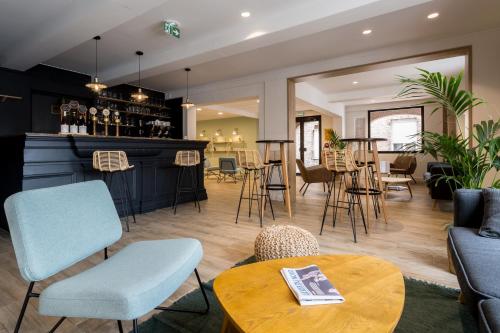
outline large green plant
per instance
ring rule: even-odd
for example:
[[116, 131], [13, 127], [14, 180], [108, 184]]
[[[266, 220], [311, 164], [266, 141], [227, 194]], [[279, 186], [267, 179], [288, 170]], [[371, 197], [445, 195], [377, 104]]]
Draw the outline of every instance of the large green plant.
[[[466, 112], [483, 103], [481, 99], [477, 98], [469, 91], [459, 89], [463, 77], [462, 73], [456, 76], [446, 76], [440, 73], [433, 73], [419, 68], [419, 74], [418, 78], [399, 77], [404, 87], [398, 95], [400, 97], [420, 98], [431, 95], [431, 98], [423, 103], [437, 105], [433, 112], [443, 108], [455, 116], [457, 128], [457, 134], [439, 133], [425, 131], [418, 134], [421, 139], [421, 150], [437, 159], [445, 161], [451, 165], [453, 171], [453, 175], [442, 175], [437, 181], [444, 180], [450, 184], [454, 182], [460, 187], [478, 189], [489, 185], [500, 188], [500, 179], [496, 179], [500, 166], [500, 119], [485, 121], [474, 125], [472, 131], [472, 138], [466, 135], [461, 127], [459, 120]], [[485, 177], [491, 169], [495, 170], [495, 175], [491, 184], [485, 184]]]

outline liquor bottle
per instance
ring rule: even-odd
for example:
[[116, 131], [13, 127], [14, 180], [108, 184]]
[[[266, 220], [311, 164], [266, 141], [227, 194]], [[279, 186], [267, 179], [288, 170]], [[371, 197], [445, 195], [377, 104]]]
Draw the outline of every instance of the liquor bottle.
[[76, 116], [76, 112], [71, 112], [70, 123], [70, 133], [73, 134], [78, 134], [78, 120]]
[[143, 120], [141, 119], [139, 119], [138, 134], [139, 137], [143, 137], [144, 135], [144, 131]]
[[85, 122], [85, 120], [82, 114], [79, 115], [78, 126], [78, 133], [86, 135], [87, 133], [87, 126]]
[[67, 111], [63, 111], [63, 114], [61, 120], [60, 128], [60, 132], [61, 134], [65, 134], [69, 133], [69, 125], [68, 120]]

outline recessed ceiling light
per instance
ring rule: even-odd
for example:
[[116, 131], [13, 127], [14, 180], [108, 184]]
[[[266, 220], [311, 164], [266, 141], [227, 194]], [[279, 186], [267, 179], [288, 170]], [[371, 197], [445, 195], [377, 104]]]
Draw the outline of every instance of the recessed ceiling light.
[[364, 30], [362, 33], [365, 35], [368, 35], [372, 33], [372, 30], [370, 29], [366, 29], [368, 30]]
[[255, 32], [254, 32], [248, 35], [245, 39], [251, 39], [262, 36], [266, 34], [266, 32], [261, 31], [257, 31]]
[[202, 111], [202, 108], [198, 108], [195, 110], [199, 111]]
[[260, 99], [257, 99], [256, 102], [259, 103], [260, 103]]
[[430, 14], [426, 17], [429, 19], [434, 19], [438, 17], [439, 17], [439, 13], [437, 12], [435, 12]]
[[251, 13], [247, 11], [243, 11], [245, 12], [241, 12], [241, 16], [244, 18], [246, 18], [250, 17]]
[[219, 112], [216, 114], [220, 115], [223, 115], [223, 112]]
[[356, 81], [353, 81], [352, 84], [354, 85], [356, 85], [360, 82]]

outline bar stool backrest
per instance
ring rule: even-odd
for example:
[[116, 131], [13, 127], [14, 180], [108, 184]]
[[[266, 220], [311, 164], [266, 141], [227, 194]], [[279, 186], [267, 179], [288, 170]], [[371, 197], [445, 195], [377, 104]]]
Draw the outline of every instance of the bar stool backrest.
[[341, 173], [359, 171], [355, 161], [353, 154], [351, 150], [343, 149], [345, 150], [323, 150], [325, 168], [330, 171]]
[[254, 170], [256, 169], [260, 169], [264, 167], [264, 165], [262, 162], [259, 151], [255, 150], [238, 150], [237, 153], [237, 160], [238, 164], [241, 168]]
[[198, 150], [181, 150], [176, 153], [176, 156], [174, 164], [178, 166], [194, 166], [200, 164], [200, 154]]
[[103, 172], [109, 172], [124, 171], [129, 169], [132, 167], [129, 163], [126, 153], [123, 151], [94, 151], [93, 156], [93, 169]]

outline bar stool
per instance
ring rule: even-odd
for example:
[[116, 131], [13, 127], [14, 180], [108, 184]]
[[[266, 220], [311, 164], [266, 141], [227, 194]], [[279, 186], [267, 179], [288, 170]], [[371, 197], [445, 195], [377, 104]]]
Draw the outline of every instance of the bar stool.
[[[242, 200], [248, 200], [249, 210], [249, 218], [251, 215], [253, 201], [257, 201], [259, 215], [260, 225], [262, 228], [263, 216], [263, 210], [261, 209], [268, 201], [271, 209], [273, 220], [275, 219], [272, 203], [269, 195], [269, 191], [266, 187], [265, 174], [265, 166], [262, 162], [259, 152], [256, 150], [237, 150], [237, 160], [239, 167], [243, 169], [243, 179], [238, 206], [236, 219], [235, 223], [238, 223], [238, 221]], [[244, 197], [245, 188], [248, 181], [248, 197]]]
[[[355, 207], [358, 206], [360, 211], [366, 235], [368, 232], [365, 220], [360, 196], [361, 190], [359, 184], [360, 172], [363, 167], [359, 167], [356, 163], [351, 151], [349, 150], [335, 150], [331, 151], [325, 150], [323, 153], [325, 166], [327, 170], [331, 172], [332, 178], [328, 186], [328, 192], [324, 210], [320, 234], [322, 234], [325, 222], [326, 215], [329, 207], [334, 208], [333, 217], [333, 227], [335, 227], [337, 211], [338, 208], [347, 209], [350, 218], [354, 241], [357, 242], [356, 231], [356, 218]], [[340, 200], [340, 195], [343, 184], [344, 190], [348, 195], [348, 201]], [[337, 174], [341, 176], [337, 191], [335, 182]], [[333, 203], [330, 205], [330, 199], [333, 193]], [[343, 205], [338, 204], [347, 204], [347, 207]]]
[[[200, 163], [200, 155], [199, 151], [195, 150], [182, 150], [177, 152], [174, 164], [179, 167], [179, 171], [177, 179], [176, 192], [174, 202], [172, 207], [174, 210], [174, 215], [176, 214], [176, 210], [179, 196], [182, 193], [194, 193], [195, 199], [195, 207], [197, 206], [200, 213], [201, 209], [198, 197], [198, 166]], [[186, 171], [189, 171], [191, 178], [191, 186], [187, 187], [183, 187], [182, 185]]]
[[93, 168], [101, 173], [111, 193], [111, 189], [113, 180], [113, 174], [118, 173], [122, 179], [119, 183], [120, 198], [122, 215], [125, 217], [127, 233], [129, 230], [129, 220], [128, 222], [129, 210], [131, 213], [133, 218], [133, 222], [136, 223], [136, 218], [128, 182], [126, 176], [126, 172], [133, 169], [135, 167], [129, 164], [127, 156], [124, 151], [94, 151], [93, 156]]

